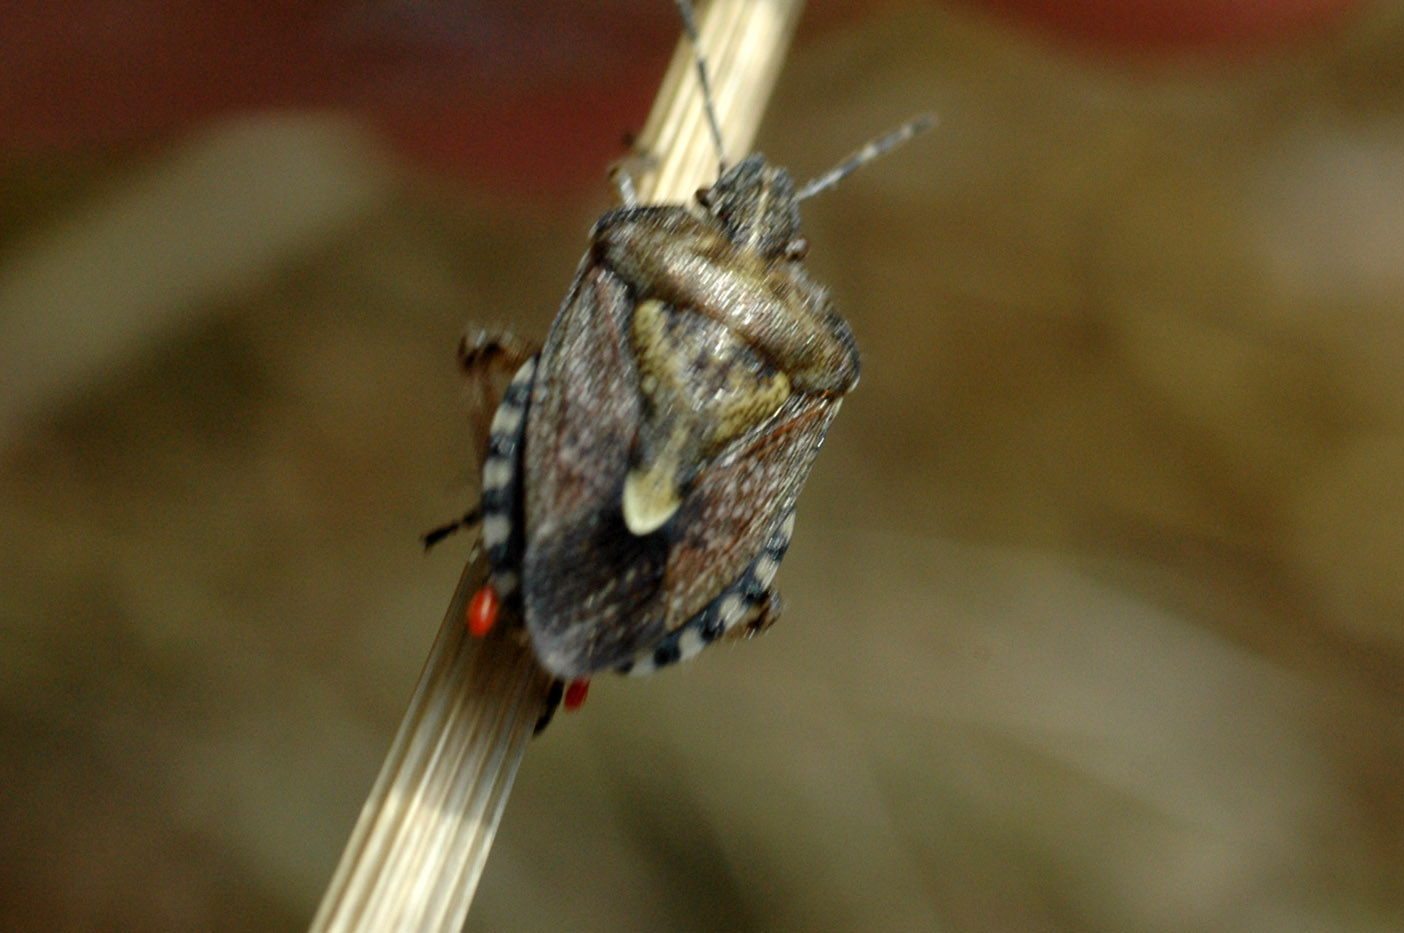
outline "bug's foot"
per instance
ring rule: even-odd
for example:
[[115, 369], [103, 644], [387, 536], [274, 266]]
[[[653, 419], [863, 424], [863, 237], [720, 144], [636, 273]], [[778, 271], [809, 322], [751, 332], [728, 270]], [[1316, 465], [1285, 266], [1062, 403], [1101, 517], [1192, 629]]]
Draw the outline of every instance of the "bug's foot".
[[445, 539], [457, 532], [475, 527], [481, 519], [481, 512], [477, 507], [465, 513], [462, 517], [436, 527], [420, 536], [426, 552]]
[[493, 331], [473, 327], [461, 337], [457, 352], [459, 366], [466, 375], [476, 375], [485, 370], [491, 370], [499, 365], [509, 373], [514, 371], [529, 357], [536, 352], [536, 348], [523, 339], [507, 331]]

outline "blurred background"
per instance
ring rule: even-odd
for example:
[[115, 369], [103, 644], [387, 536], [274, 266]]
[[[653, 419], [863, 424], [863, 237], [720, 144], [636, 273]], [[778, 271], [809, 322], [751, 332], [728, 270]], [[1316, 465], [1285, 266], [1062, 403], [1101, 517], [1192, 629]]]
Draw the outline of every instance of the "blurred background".
[[[940, 127], [804, 207], [812, 274], [829, 285], [860, 339], [865, 365], [801, 501], [794, 545], [778, 579], [786, 615], [766, 637], [642, 680], [600, 678], [582, 712], [560, 718], [528, 751], [468, 927], [472, 929], [1388, 930], [1404, 926], [1404, 5], [1153, 0], [1122, 4], [815, 2], [786, 67], [759, 148], [805, 178], [914, 112], [935, 111]], [[416, 0], [306, 4], [23, 2], [0, 16], [0, 787], [0, 927], [7, 929], [299, 929], [309, 920], [397, 724], [469, 548], [457, 538], [422, 556], [416, 535], [465, 509], [475, 490], [472, 438], [453, 348], [470, 322], [543, 335], [609, 192], [603, 168], [642, 121], [678, 29], [671, 5]]]

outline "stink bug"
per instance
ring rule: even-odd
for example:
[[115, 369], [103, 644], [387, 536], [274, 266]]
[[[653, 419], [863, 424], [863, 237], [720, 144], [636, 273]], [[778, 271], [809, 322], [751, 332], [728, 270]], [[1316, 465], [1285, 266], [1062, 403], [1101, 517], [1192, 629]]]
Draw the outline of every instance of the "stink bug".
[[[788, 173], [756, 153], [727, 168], [699, 49], [696, 65], [721, 168], [714, 184], [698, 192], [696, 205], [638, 205], [626, 178], [619, 180], [625, 206], [607, 213], [593, 227], [587, 252], [540, 352], [523, 359], [492, 418], [478, 518], [492, 575], [470, 615], [473, 627], [486, 631], [499, 603], [517, 607], [540, 665], [572, 686], [572, 699], [583, 699], [583, 679], [603, 669], [642, 674], [692, 655], [714, 640], [752, 635], [772, 623], [780, 610], [771, 582], [791, 539], [796, 498], [844, 395], [858, 383], [859, 356], [851, 330], [801, 264], [808, 244], [800, 232], [799, 203], [930, 124], [918, 119], [868, 146], [798, 192]], [[680, 2], [685, 28], [696, 46], [690, 6]]]

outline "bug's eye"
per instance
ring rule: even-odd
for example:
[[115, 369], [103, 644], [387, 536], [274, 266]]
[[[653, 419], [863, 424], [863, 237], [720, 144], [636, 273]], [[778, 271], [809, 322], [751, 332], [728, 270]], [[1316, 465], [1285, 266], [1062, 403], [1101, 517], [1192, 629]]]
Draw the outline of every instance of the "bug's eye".
[[809, 247], [809, 242], [806, 236], [801, 235], [795, 237], [786, 244], [784, 250], [784, 255], [786, 259], [793, 261], [797, 261], [804, 258], [807, 254]]
[[701, 206], [709, 208], [712, 206], [713, 198], [712, 188], [704, 187], [698, 189], [695, 195], [696, 199]]

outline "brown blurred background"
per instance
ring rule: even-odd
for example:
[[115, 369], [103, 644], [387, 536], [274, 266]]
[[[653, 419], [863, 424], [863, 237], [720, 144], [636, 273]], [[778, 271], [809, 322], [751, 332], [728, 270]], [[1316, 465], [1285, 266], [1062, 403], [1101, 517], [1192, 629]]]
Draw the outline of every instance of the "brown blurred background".
[[[787, 615], [767, 637], [641, 681], [600, 678], [584, 711], [561, 719], [528, 751], [469, 929], [1386, 930], [1404, 926], [1404, 8], [1394, 2], [1263, 34], [1140, 35], [1022, 24], [960, 5], [817, 3], [782, 78], [760, 148], [804, 178], [915, 111], [936, 111], [941, 127], [805, 206], [811, 263], [859, 334], [865, 366], [801, 502], [795, 544], [779, 577]], [[461, 539], [422, 557], [415, 535], [463, 510], [475, 468], [453, 348], [469, 321], [543, 334], [608, 193], [603, 168], [622, 132], [638, 127], [676, 31], [667, 3], [601, 5], [603, 20], [507, 16], [491, 3], [421, 2], [283, 9], [257, 40], [213, 26], [168, 72], [137, 65], [154, 20], [98, 4], [71, 4], [56, 24], [15, 14], [0, 177], [0, 921], [4, 929], [296, 929], [307, 923], [377, 769], [467, 552]]]

